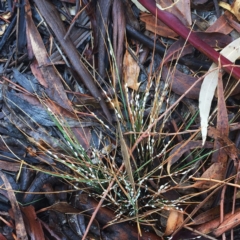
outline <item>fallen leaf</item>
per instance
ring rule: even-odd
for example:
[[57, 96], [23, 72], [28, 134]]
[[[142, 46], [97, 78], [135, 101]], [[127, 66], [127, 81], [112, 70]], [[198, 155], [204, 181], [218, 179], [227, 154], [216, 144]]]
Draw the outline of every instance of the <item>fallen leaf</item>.
[[[219, 217], [217, 218], [211, 219], [211, 220], [200, 225], [195, 228], [198, 231], [204, 234], [208, 234], [218, 227], [220, 224], [220, 219]], [[225, 219], [229, 218], [230, 214], [230, 213], [226, 214], [225, 213], [224, 219]]]
[[[218, 73], [219, 69], [218, 69], [216, 64], [214, 62], [209, 69], [209, 73], [207, 75], [204, 79], [202, 84], [199, 96], [199, 106], [201, 122], [201, 127], [203, 146], [205, 142], [207, 135], [208, 120], [210, 111], [211, 104], [217, 85], [218, 77]], [[240, 56], [240, 38], [237, 39], [227, 46], [221, 51], [221, 55], [225, 56], [227, 59], [233, 62]]]
[[[229, 134], [229, 130], [228, 115], [225, 100], [223, 86], [222, 76], [222, 72], [220, 71], [219, 70], [218, 83], [217, 93], [218, 97], [218, 102], [217, 121], [217, 128], [221, 135], [227, 137]], [[214, 151], [212, 155], [212, 162], [216, 162], [224, 164], [226, 166], [228, 158], [227, 154], [223, 148], [222, 147], [221, 142], [217, 139], [215, 139], [214, 143], [214, 147], [213, 149]]]
[[[224, 173], [226, 170], [226, 166], [221, 164], [222, 163], [214, 163], [202, 174], [201, 178], [205, 178], [219, 180], [223, 180], [224, 178]], [[194, 183], [193, 187], [203, 189], [208, 189], [217, 184], [216, 182], [208, 181], [204, 180], [202, 181], [198, 181]]]
[[230, 26], [234, 29], [239, 33], [240, 31], [240, 24], [239, 23], [234, 20], [236, 19], [228, 18], [226, 20]]
[[225, 9], [229, 11], [233, 14], [235, 15], [239, 22], [240, 20], [240, 2], [239, 0], [235, 0], [232, 4], [233, 5], [230, 5], [224, 2], [220, 2], [219, 5], [220, 6]]
[[4, 236], [0, 233], [0, 240], [7, 240]]
[[61, 106], [71, 111], [71, 105], [64, 90], [60, 76], [57, 71], [55, 67], [47, 64], [51, 63], [49, 57], [42, 39], [40, 34], [32, 19], [31, 9], [28, 1], [27, 0], [25, 6], [26, 18], [27, 32], [28, 38], [27, 36], [29, 46], [27, 47], [31, 47], [34, 54], [38, 63], [38, 66], [40, 70], [41, 74], [44, 78], [44, 80], [39, 80], [40, 83], [43, 83], [44, 86], [48, 86], [45, 90], [49, 98], [50, 98], [56, 102]]
[[87, 151], [89, 149], [90, 145], [91, 133], [91, 129], [88, 127], [81, 127], [81, 122], [79, 122], [78, 126], [80, 127], [72, 127], [71, 130], [74, 136], [80, 145]]
[[159, 19], [172, 29], [182, 37], [192, 44], [195, 48], [202, 52], [213, 61], [218, 64], [219, 59], [221, 59], [222, 65], [225, 71], [232, 75], [235, 79], [240, 79], [240, 70], [237, 66], [233, 66], [230, 60], [220, 54], [203, 41], [193, 32], [183, 24], [181, 23], [177, 17], [170, 13], [169, 12], [158, 9], [155, 5], [155, 1], [153, 0], [139, 0], [139, 2], [143, 4], [155, 17], [156, 14], [158, 19]]
[[170, 212], [167, 222], [167, 223], [164, 235], [167, 236], [172, 234], [175, 230], [179, 228], [179, 226], [181, 226], [183, 222], [183, 213], [178, 211], [174, 209], [171, 209]]
[[35, 59], [30, 65], [31, 70], [33, 74], [40, 84], [46, 88], [48, 88], [48, 84], [43, 76], [43, 75], [40, 69], [37, 61]]
[[41, 223], [39, 221], [36, 215], [36, 213], [34, 207], [30, 205], [31, 206], [23, 207], [21, 208], [23, 215], [24, 221], [26, 225], [28, 233], [31, 238], [32, 239], [36, 240], [40, 240], [44, 239], [44, 234]]
[[[197, 80], [197, 78], [183, 73], [178, 70], [175, 68], [171, 68], [167, 66], [163, 66], [162, 70], [162, 74], [161, 77], [162, 77], [164, 81], [169, 81], [169, 82], [171, 85], [171, 90], [176, 93], [180, 95], [184, 94]], [[201, 84], [200, 82], [196, 84], [186, 95], [186, 97], [193, 99], [198, 99], [200, 90]]]
[[208, 127], [208, 136], [214, 138], [214, 139], [218, 139], [218, 141], [220, 141], [223, 148], [225, 152], [226, 152], [230, 159], [232, 159], [234, 161], [238, 160], [239, 151], [236, 146], [227, 136], [223, 136], [218, 130], [212, 127]]
[[188, 54], [192, 53], [194, 49], [192, 45], [188, 44], [185, 44], [186, 41], [182, 38], [178, 38], [180, 39], [178, 40], [171, 45], [168, 49], [166, 55], [164, 57], [162, 65], [163, 64], [173, 60], [177, 59]]
[[[50, 1], [35, 1], [35, 3], [42, 16], [49, 25], [53, 32], [54, 32], [55, 36], [69, 60], [72, 65], [72, 70], [73, 68], [80, 77], [74, 79], [80, 84], [83, 82], [93, 96], [98, 100], [101, 107], [103, 111], [107, 118], [108, 122], [112, 122], [112, 116], [109, 111], [101, 93], [91, 74], [87, 69], [85, 65], [79, 57], [79, 54], [75, 46], [69, 36], [67, 36], [66, 30], [64, 24], [61, 20], [58, 11]], [[53, 99], [58, 103], [58, 101], [63, 101], [66, 104], [66, 108], [69, 109], [69, 105], [68, 105], [70, 101], [64, 101], [66, 99], [59, 98], [59, 90], [61, 94], [63, 92], [58, 89], [58, 84], [62, 87], [62, 82], [57, 83], [54, 77], [50, 74], [52, 78], [54, 85], [52, 83], [54, 90], [57, 94], [58, 100]], [[29, 11], [30, 13], [30, 9], [26, 9]]]
[[140, 16], [140, 20], [144, 22], [146, 25], [146, 29], [152, 32], [164, 37], [174, 38], [179, 35], [172, 30], [166, 25], [159, 20], [157, 19], [156, 21], [156, 18], [150, 14], [142, 13]]
[[140, 68], [138, 64], [132, 57], [127, 50], [126, 50], [123, 61], [123, 73], [124, 81], [127, 86], [128, 87], [136, 91], [138, 90], [140, 84], [138, 81], [138, 77], [140, 72]]
[[218, 206], [214, 208], [212, 208], [210, 209], [197, 215], [197, 216], [192, 219], [193, 221], [187, 224], [192, 225], [198, 225], [203, 224], [219, 217], [220, 213], [220, 210]]
[[191, 11], [190, 0], [174, 0], [175, 5], [179, 10], [182, 14], [186, 20], [187, 24], [187, 26], [191, 26], [192, 24]]
[[220, 220], [217, 221], [219, 221], [219, 225], [216, 227], [215, 228], [212, 232], [214, 236], [218, 237], [224, 233], [230, 230], [239, 225], [240, 213], [239, 209], [237, 209], [234, 214], [227, 214], [224, 216], [224, 220], [220, 225]]
[[228, 20], [228, 19], [232, 19], [235, 17], [232, 14], [227, 11], [216, 20], [206, 31], [207, 32], [216, 32], [226, 34], [226, 35], [230, 33], [233, 29], [233, 27], [229, 25]]
[[189, 27], [192, 23], [191, 19], [190, 2], [189, 0], [174, 0], [174, 2], [171, 0], [158, 0], [156, 6], [160, 9], [168, 12], [171, 13], [177, 17], [184, 25]]

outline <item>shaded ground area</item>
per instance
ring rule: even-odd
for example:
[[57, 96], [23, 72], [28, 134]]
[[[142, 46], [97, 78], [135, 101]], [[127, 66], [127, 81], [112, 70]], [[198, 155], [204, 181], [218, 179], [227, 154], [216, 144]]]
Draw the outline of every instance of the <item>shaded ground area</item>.
[[141, 0], [137, 1], [123, 0], [56, 0], [52, 1], [40, 0], [0, 1], [0, 90], [0, 239], [152, 239], [239, 239], [239, 153], [240, 133], [239, 114], [240, 72], [238, 64], [240, 53], [238, 1], [223, 1], [219, 6], [217, 1], [195, 0], [174, 1], [166, 0]]

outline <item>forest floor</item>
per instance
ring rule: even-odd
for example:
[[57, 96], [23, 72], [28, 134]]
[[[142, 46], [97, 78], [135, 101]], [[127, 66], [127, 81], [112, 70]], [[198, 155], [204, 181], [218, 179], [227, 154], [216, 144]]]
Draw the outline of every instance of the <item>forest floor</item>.
[[175, 0], [51, 0], [17, 0], [0, 1], [0, 200], [0, 240], [11, 239], [57, 239], [104, 239], [141, 239], [145, 240], [170, 239], [240, 239], [240, 201], [239, 157], [240, 137], [240, 83], [240, 70], [239, 66], [240, 46], [239, 1]]

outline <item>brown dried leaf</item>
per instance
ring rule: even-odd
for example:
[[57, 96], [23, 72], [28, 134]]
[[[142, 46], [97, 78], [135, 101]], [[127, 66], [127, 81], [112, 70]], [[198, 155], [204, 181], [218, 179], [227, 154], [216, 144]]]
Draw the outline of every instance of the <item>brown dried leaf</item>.
[[[22, 108], [23, 113], [25, 113], [31, 118], [32, 118], [39, 123], [45, 125], [50, 124], [51, 126], [50, 122], [53, 122], [47, 110], [51, 111], [54, 115], [59, 117], [62, 121], [62, 123], [67, 125], [68, 126], [75, 126], [79, 125], [79, 121], [76, 116], [76, 115], [64, 108], [60, 106], [51, 100], [49, 99], [43, 100], [45, 101], [40, 102], [38, 98], [32, 95], [30, 95], [19, 93], [13, 93], [7, 92], [8, 101], [11, 105], [11, 107], [17, 111]], [[42, 118], [38, 117], [42, 115]], [[39, 112], [39, 115], [35, 115], [38, 114]]]
[[156, 20], [156, 18], [150, 14], [142, 13], [140, 16], [140, 20], [144, 22], [146, 25], [146, 29], [152, 32], [164, 37], [174, 38], [179, 35], [177, 34], [173, 31], [167, 26], [159, 20]]
[[138, 64], [132, 57], [127, 50], [126, 50], [123, 61], [123, 75], [125, 84], [130, 88], [136, 91], [138, 90], [140, 83], [138, 83], [138, 78], [140, 70], [140, 68]]
[[[212, 155], [211, 162], [215, 163], [217, 162], [222, 163], [226, 163], [228, 159], [228, 156], [225, 150], [224, 151], [222, 144], [218, 141], [220, 140], [216, 140], [214, 141], [214, 145], [213, 149], [214, 151]], [[225, 165], [226, 167], [226, 164]]]
[[229, 158], [233, 160], [237, 160], [238, 159], [239, 151], [236, 147], [234, 143], [227, 137], [226, 136], [222, 136], [220, 132], [216, 129], [212, 127], [208, 127], [208, 136], [214, 138], [214, 139], [218, 139], [221, 143], [225, 152], [228, 154]]
[[165, 231], [164, 235], [166, 236], [170, 235], [177, 229], [182, 225], [183, 221], [183, 213], [175, 210], [176, 209], [171, 209], [170, 212], [167, 222], [166, 230]]
[[[77, 120], [77, 119], [76, 115], [72, 113], [72, 112], [67, 109], [66, 109], [61, 106], [60, 106], [50, 99], [46, 99], [45, 101], [44, 99], [44, 105], [50, 109], [53, 113], [59, 116], [61, 116], [65, 118], [71, 118]], [[41, 102], [40, 104], [42, 105]]]
[[[168, 49], [163, 61], [164, 61], [164, 63], [171, 61], [175, 59], [177, 59], [188, 54], [192, 53], [194, 48], [193, 47], [193, 46], [189, 44], [183, 45], [185, 44], [185, 40], [182, 38], [180, 38], [180, 39], [173, 43]], [[184, 46], [184, 48], [182, 47]]]
[[46, 88], [48, 88], [48, 84], [43, 76], [43, 75], [36, 60], [35, 60], [31, 63], [30, 67], [33, 74], [40, 84]]
[[29, 206], [25, 207], [22, 207], [21, 209], [23, 213], [24, 222], [25, 222], [28, 233], [31, 238], [32, 239], [37, 240], [41, 240], [45, 238], [41, 223], [39, 221], [34, 208], [33, 206]]
[[240, 212], [235, 212], [235, 213], [231, 215], [226, 219], [224, 219], [224, 220], [218, 227], [218, 228], [213, 231], [213, 234], [217, 237], [221, 235], [227, 231], [230, 230], [239, 225], [240, 219]]
[[[185, 74], [181, 72], [176, 69], [173, 69], [166, 66], [163, 66], [162, 73], [162, 77], [164, 81], [169, 81], [169, 77], [170, 78], [171, 90], [176, 93], [180, 95], [184, 94], [197, 80], [197, 78]], [[199, 81], [191, 90], [191, 91], [186, 94], [186, 97], [193, 99], [198, 99], [199, 94], [201, 85], [201, 84]], [[169, 75], [170, 72], [170, 77]]]
[[[204, 234], [207, 234], [211, 232], [215, 229], [220, 225], [220, 218], [216, 218], [212, 220], [204, 223], [201, 225], [196, 227], [195, 229], [200, 232]], [[226, 218], [226, 215], [225, 216]]]
[[[218, 98], [218, 103], [217, 122], [217, 128], [222, 136], [227, 136], [229, 135], [229, 131], [228, 116], [226, 105], [224, 95], [223, 85], [222, 78], [222, 73], [223, 72], [219, 71], [218, 78], [218, 86], [217, 90]], [[214, 143], [214, 150], [215, 150], [212, 156], [212, 162], [216, 162], [221, 163], [226, 166], [228, 158], [227, 154], [223, 148], [222, 147], [220, 142], [216, 139]]]
[[[213, 179], [218, 180], [223, 180], [224, 178], [225, 173], [226, 169], [226, 166], [220, 163], [214, 163], [202, 174], [201, 178]], [[192, 185], [196, 188], [207, 189], [217, 184], [216, 182], [209, 181], [205, 181], [205, 180], [203, 181], [198, 181]]]
[[188, 0], [174, 0], [174, 4], [172, 1], [173, 0], [157, 0], [157, 7], [171, 13], [177, 17], [185, 26], [191, 26], [191, 18], [190, 1]]
[[193, 221], [190, 223], [188, 224], [198, 225], [203, 224], [219, 217], [220, 213], [220, 211], [219, 207], [214, 207], [216, 208], [212, 208], [202, 213], [201, 213], [192, 219]]
[[217, 19], [218, 20], [214, 22], [206, 31], [207, 32], [217, 32], [221, 33], [226, 34], [226, 35], [230, 33], [233, 29], [229, 24], [227, 20], [228, 19], [233, 19], [234, 16], [230, 13], [227, 11]]
[[192, 24], [191, 11], [190, 0], [174, 0], [176, 8], [180, 11], [186, 20], [187, 24], [187, 26], [191, 26]]
[[126, 23], [126, 15], [125, 10], [126, 12], [126, 6], [125, 6], [123, 1], [113, 1], [112, 9], [113, 19], [113, 48], [116, 61], [116, 66], [117, 64], [119, 78], [122, 79], [122, 66], [123, 60], [124, 50], [125, 42], [124, 44], [125, 39]]
[[[72, 67], [76, 72], [80, 78], [76, 78], [77, 82], [83, 82], [93, 96], [98, 100], [101, 107], [103, 111], [107, 118], [108, 122], [112, 122], [112, 116], [109, 110], [106, 105], [105, 101], [91, 74], [86, 67], [79, 57], [79, 54], [70, 37], [66, 35], [67, 33], [64, 24], [60, 18], [59, 13], [53, 4], [49, 1], [35, 1], [35, 5], [36, 4], [41, 14], [47, 23], [54, 33], [56, 38], [58, 41], [69, 60], [72, 65]], [[59, 98], [59, 94], [57, 97]], [[105, 29], [105, 27], [102, 28]]]
[[[32, 47], [32, 50], [37, 60], [40, 71], [46, 82], [44, 85], [45, 87], [47, 82], [47, 84], [48, 88], [46, 88], [46, 92], [50, 98], [54, 100], [56, 102], [61, 106], [69, 110], [71, 110], [71, 105], [64, 90], [61, 79], [59, 74], [57, 74], [56, 69], [54, 66], [48, 65], [51, 63], [46, 50], [42, 39], [32, 19], [30, 4], [27, 0], [25, 6], [26, 17], [28, 41], [29, 46], [27, 47]], [[43, 82], [42, 78], [39, 82]]]
[[[229, 213], [225, 214], [223, 223], [221, 223], [221, 228], [220, 225], [220, 218], [216, 218], [201, 225], [196, 227], [196, 230], [202, 233], [207, 234], [213, 231], [215, 236], [219, 236], [218, 234], [223, 231], [223, 232], [227, 231], [226, 229], [229, 225], [229, 229], [233, 228], [233, 226], [234, 222], [231, 220], [237, 220], [237, 217], [238, 219], [240, 213], [240, 209], [236, 209], [234, 215], [231, 214], [233, 213]], [[235, 224], [239, 224], [239, 221], [236, 221]]]

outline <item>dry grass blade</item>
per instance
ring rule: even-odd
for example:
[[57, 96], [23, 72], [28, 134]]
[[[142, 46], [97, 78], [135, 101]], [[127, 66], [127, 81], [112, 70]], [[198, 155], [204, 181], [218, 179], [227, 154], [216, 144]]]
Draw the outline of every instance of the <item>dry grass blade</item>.
[[0, 172], [0, 176], [2, 179], [6, 188], [8, 194], [9, 200], [11, 204], [14, 215], [15, 224], [16, 228], [16, 232], [18, 239], [24, 240], [28, 240], [28, 239], [24, 223], [21, 211], [14, 193], [10, 184], [7, 178], [3, 172], [1, 170]]

